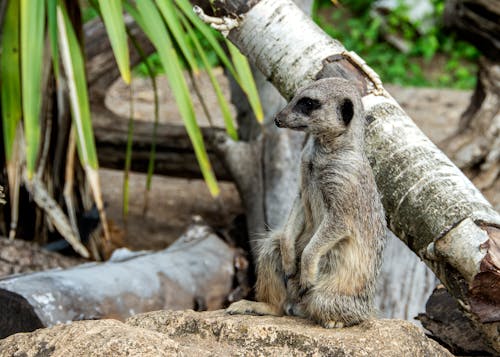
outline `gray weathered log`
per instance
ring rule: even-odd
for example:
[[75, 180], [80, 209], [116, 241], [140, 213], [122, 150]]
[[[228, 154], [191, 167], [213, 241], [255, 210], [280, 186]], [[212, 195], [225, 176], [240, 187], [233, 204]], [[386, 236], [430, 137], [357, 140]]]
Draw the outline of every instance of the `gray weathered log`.
[[[198, 163], [188, 136], [184, 126], [180, 125], [159, 123], [157, 127], [157, 135], [154, 174], [192, 178], [202, 178]], [[126, 151], [128, 132], [128, 123], [126, 119], [117, 115], [101, 105], [92, 105], [92, 116], [95, 138], [98, 149], [99, 166], [121, 170], [125, 167]], [[147, 172], [148, 168], [151, 147], [153, 140], [153, 121], [134, 121], [132, 154], [131, 159], [131, 170], [138, 172]], [[224, 128], [215, 128], [201, 127], [211, 165], [218, 180], [231, 180], [230, 176], [215, 153], [210, 139], [219, 132], [223, 132]]]
[[130, 253], [123, 258], [117, 258], [105, 263], [91, 263], [64, 270], [54, 270], [10, 277], [0, 280], [0, 338], [22, 331], [31, 331], [35, 329], [69, 321], [89, 319], [110, 318], [124, 319], [137, 313], [162, 309], [216, 309], [222, 306], [232, 287], [234, 272], [234, 250], [229, 247], [206, 226], [201, 224], [195, 224], [173, 244], [166, 250], [154, 253], [146, 252]]
[[500, 226], [500, 217], [482, 195], [451, 161], [420, 131], [389, 94], [384, 91], [379, 96], [375, 91], [377, 82], [373, 75], [361, 70], [361, 66], [354, 64], [342, 54], [345, 49], [339, 42], [331, 39], [304, 15], [288, 0], [262, 0], [252, 7], [240, 21], [240, 26], [232, 30], [228, 37], [273, 83], [285, 97], [291, 97], [297, 88], [310, 82], [319, 77], [336, 75], [352, 80], [363, 93], [368, 125], [366, 135], [367, 154], [371, 162], [382, 197], [390, 228], [432, 269], [453, 295], [467, 311], [477, 327], [481, 328], [491, 346], [500, 352], [497, 328], [500, 320], [496, 313], [500, 306], [500, 294], [492, 294], [490, 286], [500, 286], [499, 238], [496, 232]]

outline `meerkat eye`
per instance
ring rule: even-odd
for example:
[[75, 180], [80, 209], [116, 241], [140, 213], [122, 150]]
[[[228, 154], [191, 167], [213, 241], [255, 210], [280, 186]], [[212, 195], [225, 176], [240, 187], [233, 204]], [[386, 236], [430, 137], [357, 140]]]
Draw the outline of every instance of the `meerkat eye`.
[[349, 124], [352, 119], [354, 115], [354, 109], [353, 104], [351, 100], [347, 98], [345, 98], [340, 104], [340, 115], [342, 120], [346, 126]]
[[308, 97], [304, 97], [300, 99], [299, 99], [294, 107], [294, 111], [297, 111], [303, 114], [308, 115], [313, 111], [318, 109], [322, 106], [319, 100], [313, 99]]

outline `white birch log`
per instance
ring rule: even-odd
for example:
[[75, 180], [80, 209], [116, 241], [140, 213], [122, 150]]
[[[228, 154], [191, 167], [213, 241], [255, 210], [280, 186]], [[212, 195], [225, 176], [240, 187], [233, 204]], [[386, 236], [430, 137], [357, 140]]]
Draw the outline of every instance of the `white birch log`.
[[8, 277], [0, 281], [0, 338], [15, 333], [77, 320], [108, 318], [124, 319], [138, 313], [163, 309], [181, 310], [186, 309], [216, 309], [221, 308], [232, 288], [234, 275], [234, 262], [235, 252], [205, 225], [195, 223], [175, 243], [165, 250], [153, 253], [149, 252], [129, 253], [105, 263], [90, 263], [63, 270], [52, 270], [29, 274]]
[[[298, 88], [320, 77], [339, 76], [352, 80], [364, 95], [363, 101], [367, 112], [366, 150], [371, 162], [382, 197], [390, 228], [416, 253], [427, 263], [484, 333], [492, 346], [500, 353], [500, 342], [498, 338], [500, 294], [496, 294], [500, 285], [500, 217], [467, 178], [430, 141], [415, 125], [388, 93], [378, 88], [376, 74], [361, 63], [347, 59], [343, 53], [345, 49], [339, 42], [331, 39], [289, 0], [265, 0], [248, 2], [246, 7], [238, 0], [232, 9], [242, 8], [246, 11], [239, 19], [239, 26], [229, 32], [228, 38], [249, 58], [276, 87], [285, 98], [290, 98]], [[383, 95], [373, 95], [374, 88]]]

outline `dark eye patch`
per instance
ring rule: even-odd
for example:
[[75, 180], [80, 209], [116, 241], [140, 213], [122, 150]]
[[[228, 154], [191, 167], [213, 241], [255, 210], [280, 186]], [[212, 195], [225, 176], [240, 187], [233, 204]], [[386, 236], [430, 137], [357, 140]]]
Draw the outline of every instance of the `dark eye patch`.
[[341, 118], [345, 125], [348, 126], [351, 121], [354, 115], [354, 107], [352, 102], [350, 99], [346, 98], [341, 102], [340, 106], [340, 110]]
[[296, 105], [295, 105], [293, 110], [299, 112], [303, 114], [308, 115], [313, 111], [318, 109], [321, 108], [321, 104], [319, 100], [314, 99], [307, 97], [303, 97], [297, 101]]

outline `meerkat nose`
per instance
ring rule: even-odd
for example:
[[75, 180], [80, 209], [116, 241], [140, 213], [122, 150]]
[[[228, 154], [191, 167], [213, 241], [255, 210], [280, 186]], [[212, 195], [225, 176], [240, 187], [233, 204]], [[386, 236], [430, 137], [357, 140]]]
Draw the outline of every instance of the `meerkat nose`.
[[279, 118], [279, 116], [276, 116], [274, 120], [276, 126], [280, 128], [282, 127], [282, 123]]

